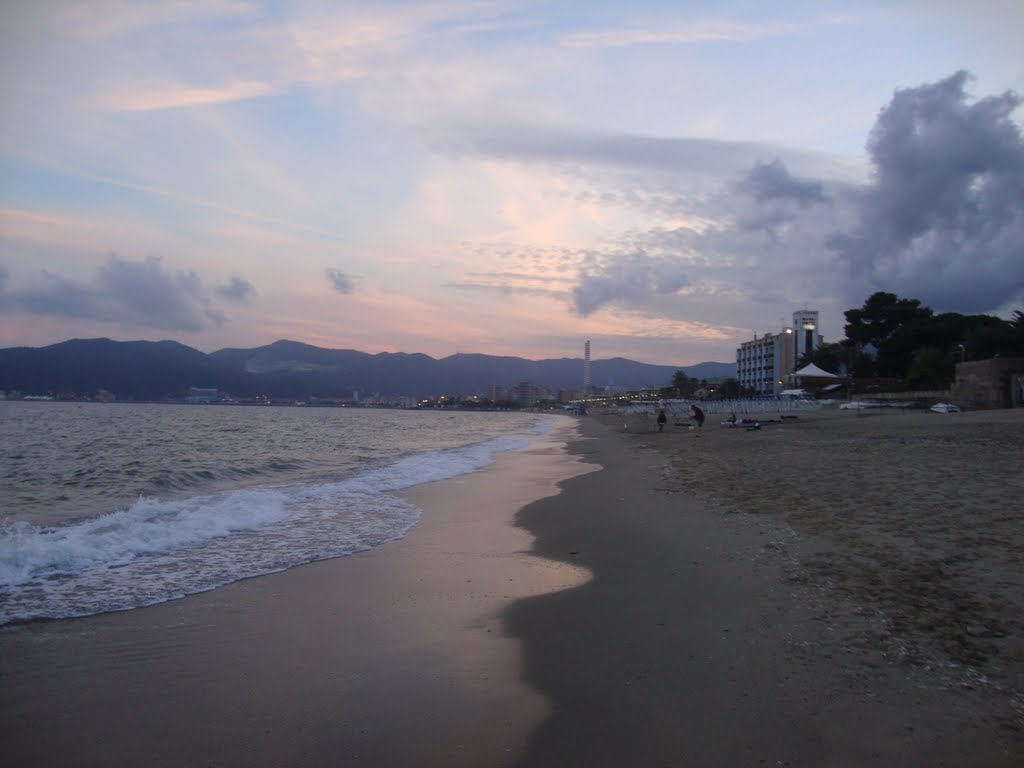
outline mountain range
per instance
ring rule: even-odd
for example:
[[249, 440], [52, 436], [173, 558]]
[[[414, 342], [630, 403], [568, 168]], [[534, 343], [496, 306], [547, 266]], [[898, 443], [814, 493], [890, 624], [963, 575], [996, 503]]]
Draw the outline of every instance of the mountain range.
[[[561, 389], [582, 389], [583, 360], [570, 358], [539, 360], [477, 354], [456, 354], [438, 360], [423, 354], [381, 353], [326, 349], [286, 340], [251, 349], [223, 349], [208, 354], [174, 341], [117, 341], [102, 339], [75, 339], [43, 347], [16, 347], [0, 349], [0, 390], [28, 394], [69, 393], [88, 397], [103, 389], [123, 400], [181, 399], [191, 387], [215, 388], [239, 397], [266, 395], [273, 398], [351, 397], [354, 392], [392, 396], [431, 397], [443, 394], [486, 394], [491, 384], [509, 387], [526, 380], [556, 393]], [[594, 388], [609, 386], [619, 389], [666, 386], [678, 369], [693, 378], [708, 379], [735, 377], [735, 364], [708, 362], [684, 368], [646, 364], [622, 358], [591, 361], [591, 380]]]

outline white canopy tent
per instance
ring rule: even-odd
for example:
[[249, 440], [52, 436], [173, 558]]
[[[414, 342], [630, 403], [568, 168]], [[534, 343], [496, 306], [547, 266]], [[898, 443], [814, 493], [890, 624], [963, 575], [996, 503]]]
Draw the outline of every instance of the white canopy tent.
[[[790, 388], [799, 388], [805, 390], [811, 390], [805, 394], [831, 392], [839, 388], [845, 380], [844, 378], [824, 370], [812, 363], [790, 374], [787, 378], [787, 383]], [[787, 390], [782, 394], [786, 394], [792, 390]]]
[[826, 371], [813, 364], [810, 364], [790, 374], [795, 379], [824, 379], [837, 380], [841, 377]]

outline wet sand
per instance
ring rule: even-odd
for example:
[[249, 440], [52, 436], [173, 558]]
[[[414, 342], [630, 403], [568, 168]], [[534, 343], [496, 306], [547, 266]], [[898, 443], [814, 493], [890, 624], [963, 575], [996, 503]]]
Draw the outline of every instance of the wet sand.
[[652, 416], [581, 418], [530, 450], [504, 455], [489, 470], [408, 491], [425, 515], [405, 538], [359, 555], [306, 566], [143, 610], [0, 629], [0, 737], [7, 766], [645, 766], [953, 766], [968, 768], [1022, 764], [1022, 481], [1024, 414], [862, 414], [833, 411], [768, 425], [755, 432], [721, 429], [712, 415], [702, 431], [672, 427], [658, 435]]
[[711, 416], [702, 431], [674, 427], [659, 435], [653, 416], [591, 416], [580, 451], [605, 469], [566, 482], [564, 495], [532, 504], [520, 514], [521, 523], [537, 535], [538, 552], [592, 568], [596, 578], [575, 590], [518, 602], [509, 612], [511, 633], [524, 640], [528, 680], [552, 701], [553, 714], [536, 733], [522, 766], [574, 765], [1010, 766], [1024, 762], [1022, 619], [1024, 615], [1022, 488], [1024, 413], [931, 414], [828, 412], [801, 415], [751, 431], [721, 428]]
[[545, 699], [523, 682], [520, 644], [503, 633], [501, 611], [515, 599], [574, 586], [590, 576], [576, 567], [530, 556], [531, 536], [513, 525], [515, 512], [529, 502], [557, 492], [556, 481], [593, 469], [565, 452], [567, 422], [527, 450], [497, 455], [495, 465], [477, 473], [410, 489], [404, 496], [425, 511], [420, 521], [404, 538], [363, 553], [240, 582], [206, 593], [143, 609], [71, 620], [38, 622], [0, 629], [0, 740], [3, 766], [275, 766], [499, 766], [514, 761], [549, 708]]

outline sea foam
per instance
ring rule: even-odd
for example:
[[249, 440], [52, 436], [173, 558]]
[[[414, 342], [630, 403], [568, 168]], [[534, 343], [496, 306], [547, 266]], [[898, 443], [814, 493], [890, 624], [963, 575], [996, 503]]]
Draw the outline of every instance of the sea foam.
[[414, 453], [338, 481], [238, 490], [183, 499], [141, 498], [126, 509], [59, 526], [36, 526], [19, 521], [0, 530], [0, 623], [26, 619], [70, 617], [143, 606], [210, 589], [235, 581], [315, 561], [359, 552], [400, 537], [419, 519], [421, 510], [389, 494], [405, 488], [473, 472], [491, 463], [495, 453], [525, 447], [528, 439], [502, 437], [452, 450]]

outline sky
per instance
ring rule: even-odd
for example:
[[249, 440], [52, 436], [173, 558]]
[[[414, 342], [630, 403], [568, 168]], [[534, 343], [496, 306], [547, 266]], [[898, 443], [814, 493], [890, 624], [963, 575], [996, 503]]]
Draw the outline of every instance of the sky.
[[244, 0], [4, 0], [0, 10], [0, 347], [41, 346], [72, 338], [173, 339], [201, 350], [261, 346], [280, 339], [365, 352], [482, 353], [540, 359], [581, 356], [589, 338], [595, 360], [618, 356], [665, 366], [734, 360], [738, 343], [782, 328], [799, 308], [817, 309], [826, 342], [843, 338], [843, 314], [880, 289], [917, 299], [936, 310], [1001, 315], [1024, 308], [1024, 58], [1020, 45], [1024, 5], [1017, 1], [758, 2], [458, 0], [434, 2], [248, 2]]

